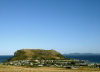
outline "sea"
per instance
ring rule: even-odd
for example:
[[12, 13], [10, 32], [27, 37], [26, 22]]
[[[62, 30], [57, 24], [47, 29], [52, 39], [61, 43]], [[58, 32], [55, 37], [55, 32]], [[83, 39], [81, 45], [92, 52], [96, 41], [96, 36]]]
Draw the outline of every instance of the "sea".
[[[85, 60], [90, 62], [91, 63], [100, 63], [100, 55], [73, 55], [67, 54], [69, 55], [65, 54], [63, 55], [67, 58], [68, 58], [80, 60]], [[0, 62], [3, 62], [11, 58], [12, 57], [14, 56], [12, 55], [1, 55], [0, 58]]]
[[12, 55], [0, 55], [0, 63], [5, 61], [11, 58], [12, 57], [14, 56]]
[[67, 59], [68, 58], [79, 60], [84, 60], [89, 62], [90, 63], [99, 63], [100, 65], [100, 55], [85, 55], [87, 54], [83, 55], [71, 55], [69, 54], [67, 55], [68, 54], [64, 55]]

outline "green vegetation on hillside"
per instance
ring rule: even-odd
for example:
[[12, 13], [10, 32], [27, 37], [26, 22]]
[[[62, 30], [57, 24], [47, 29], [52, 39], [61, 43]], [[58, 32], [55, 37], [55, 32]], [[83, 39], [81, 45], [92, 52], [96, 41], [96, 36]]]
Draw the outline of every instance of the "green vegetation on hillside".
[[9, 61], [20, 60], [32, 60], [36, 59], [41, 60], [41, 59], [46, 60], [54, 60], [65, 59], [65, 57], [58, 52], [54, 50], [48, 50], [34, 49], [21, 49], [23, 50], [19, 50], [15, 52], [14, 57], [13, 56], [10, 60], [9, 58]]

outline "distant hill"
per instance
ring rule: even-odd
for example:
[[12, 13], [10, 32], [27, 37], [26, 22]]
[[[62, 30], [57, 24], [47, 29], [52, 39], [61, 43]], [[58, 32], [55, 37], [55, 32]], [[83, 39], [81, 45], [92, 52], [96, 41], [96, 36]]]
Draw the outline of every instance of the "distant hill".
[[51, 59], [53, 60], [64, 59], [66, 58], [58, 52], [54, 50], [48, 50], [34, 49], [23, 49], [19, 50], [15, 52], [13, 57], [10, 59], [9, 60], [9, 61], [20, 60], [32, 60], [39, 59], [37, 60], [46, 59], [52, 60]]

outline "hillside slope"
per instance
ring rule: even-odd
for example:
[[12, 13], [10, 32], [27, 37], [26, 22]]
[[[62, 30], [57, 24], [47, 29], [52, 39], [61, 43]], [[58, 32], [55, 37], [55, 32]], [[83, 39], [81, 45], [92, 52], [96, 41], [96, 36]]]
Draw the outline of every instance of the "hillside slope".
[[30, 60], [39, 59], [37, 60], [45, 59], [49, 59], [56, 60], [61, 59], [65, 59], [63, 55], [62, 55], [58, 52], [54, 50], [48, 50], [34, 49], [22, 49], [20, 50], [19, 50], [14, 53], [14, 58], [13, 56], [10, 60], [9, 58], [9, 61], [20, 60]]

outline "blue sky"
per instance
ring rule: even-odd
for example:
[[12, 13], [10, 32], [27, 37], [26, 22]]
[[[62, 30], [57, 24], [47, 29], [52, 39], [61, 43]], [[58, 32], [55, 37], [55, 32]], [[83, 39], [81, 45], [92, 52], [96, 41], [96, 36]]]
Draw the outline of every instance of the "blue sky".
[[50, 49], [54, 49], [62, 53], [72, 53], [76, 52], [83, 53], [99, 53], [100, 51], [100, 0], [0, 0], [0, 55], [11, 55], [17, 50], [24, 48], [31, 48]]

